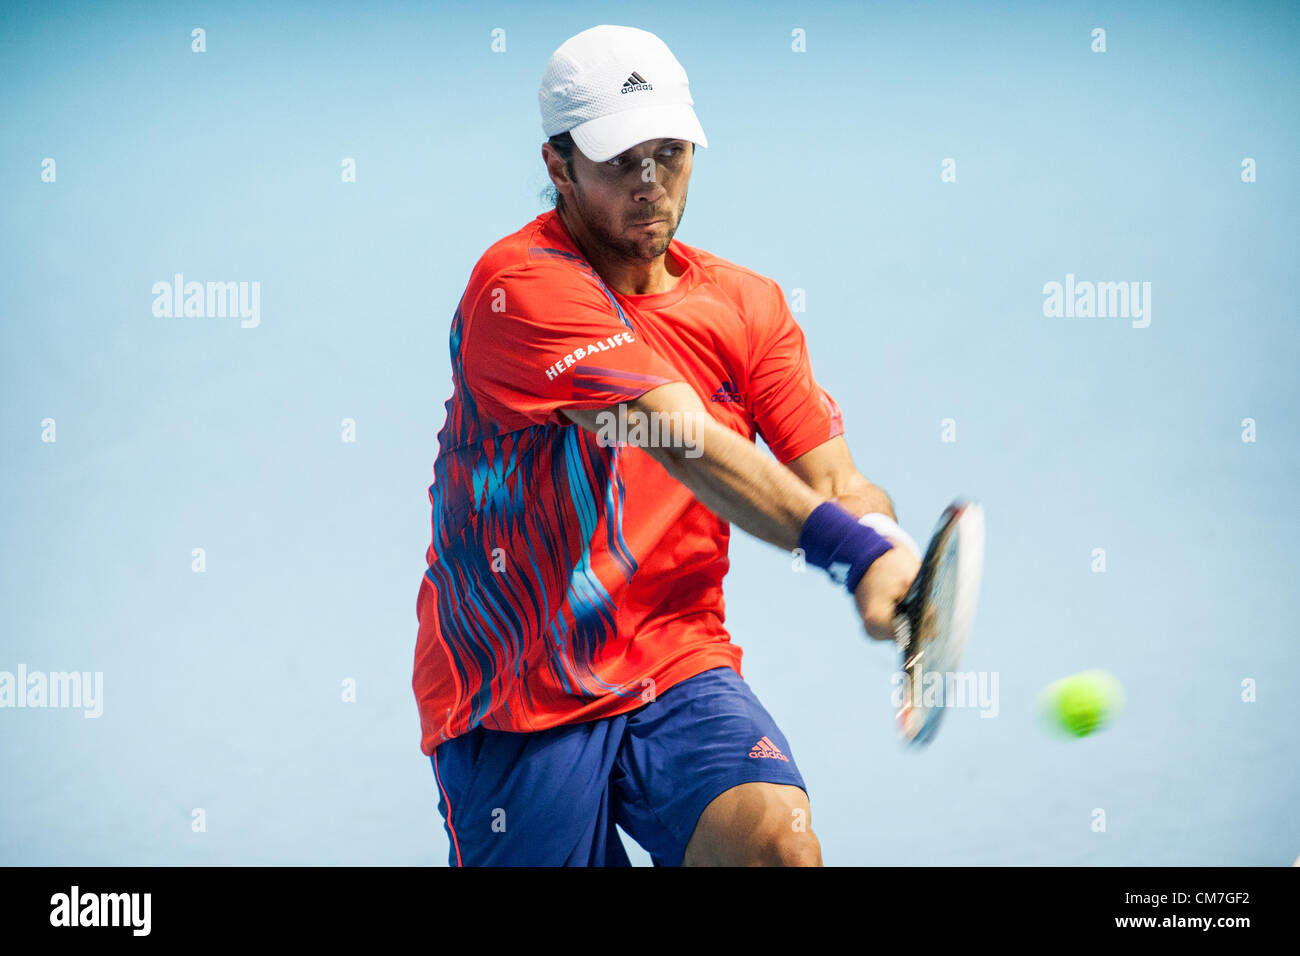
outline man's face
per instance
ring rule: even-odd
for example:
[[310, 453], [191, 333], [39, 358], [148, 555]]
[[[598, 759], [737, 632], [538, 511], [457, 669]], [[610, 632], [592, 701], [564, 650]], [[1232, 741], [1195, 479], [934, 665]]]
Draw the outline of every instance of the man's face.
[[603, 163], [594, 163], [575, 148], [573, 155], [574, 177], [567, 185], [556, 183], [565, 196], [566, 208], [580, 219], [590, 237], [625, 259], [652, 260], [664, 254], [681, 221], [684, 211], [693, 157], [691, 142], [675, 139], [659, 139], [644, 142]]

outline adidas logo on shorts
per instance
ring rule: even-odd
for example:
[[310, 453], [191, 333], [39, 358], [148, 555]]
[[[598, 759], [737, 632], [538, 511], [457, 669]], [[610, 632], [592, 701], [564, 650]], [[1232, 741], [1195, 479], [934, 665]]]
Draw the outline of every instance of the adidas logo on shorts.
[[765, 735], [753, 746], [749, 753], [749, 757], [754, 758], [768, 758], [777, 759], [788, 762], [789, 758]]

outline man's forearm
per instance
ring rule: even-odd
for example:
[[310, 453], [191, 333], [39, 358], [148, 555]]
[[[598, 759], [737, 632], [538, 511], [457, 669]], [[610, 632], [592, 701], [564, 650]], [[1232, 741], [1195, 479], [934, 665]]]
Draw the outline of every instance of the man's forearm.
[[[715, 420], [706, 410], [691, 386], [678, 382], [660, 386], [621, 406], [621, 413], [631, 422], [636, 416], [653, 425], [657, 415], [673, 422], [692, 415], [696, 440], [678, 447], [650, 442], [640, 446], [718, 516], [754, 536], [788, 551], [798, 548], [806, 519], [822, 503], [832, 500], [858, 518], [873, 511], [895, 516], [889, 497], [850, 466], [825, 469], [829, 474], [849, 476], [842, 481], [818, 479], [815, 486], [804, 474], [810, 464], [807, 454], [787, 467], [759, 450], [753, 442]], [[594, 410], [565, 409], [565, 415], [579, 425], [599, 435], [611, 408]], [[645, 433], [652, 436], [656, 431], [650, 426]]]
[[[801, 532], [808, 516], [831, 496], [814, 490], [798, 475], [758, 449], [753, 442], [716, 421], [706, 410], [692, 387], [679, 381], [656, 387], [618, 408], [628, 421], [638, 418], [652, 425], [657, 420], [682, 421], [684, 415], [693, 418], [695, 440], [680, 446], [650, 442], [639, 445], [715, 514], [752, 535], [788, 551], [798, 548]], [[575, 423], [600, 436], [614, 411], [612, 407], [598, 410], [564, 409], [564, 414]], [[652, 426], [645, 433], [655, 434]]]
[[[786, 467], [759, 450], [751, 441], [714, 420], [691, 387], [678, 381], [653, 388], [621, 408], [628, 415], [644, 415], [695, 416], [697, 440], [681, 447], [637, 443], [715, 514], [752, 535], [790, 552], [807, 539], [809, 563], [828, 570], [841, 564], [868, 634], [879, 640], [892, 640], [894, 611], [919, 570], [919, 560], [906, 550], [890, 546], [875, 530], [862, 527], [837, 509], [819, 510], [826, 501], [843, 498], [841, 506], [859, 515], [878, 510], [892, 517], [893, 508], [884, 492], [864, 479], [813, 487], [793, 468], [809, 465], [805, 455], [800, 466]], [[610, 408], [594, 410], [564, 409], [564, 415], [576, 424], [600, 435]], [[815, 511], [820, 515], [811, 531], [806, 527]], [[856, 474], [852, 468], [841, 468], [838, 474]]]
[[788, 551], [798, 547], [802, 527], [811, 512], [828, 499], [811, 488], [792, 472], [737, 433], [718, 423], [705, 413], [701, 413], [699, 444], [700, 455], [690, 458], [680, 450], [668, 448], [646, 449], [678, 480], [693, 492], [702, 503], [717, 515], [755, 536]]

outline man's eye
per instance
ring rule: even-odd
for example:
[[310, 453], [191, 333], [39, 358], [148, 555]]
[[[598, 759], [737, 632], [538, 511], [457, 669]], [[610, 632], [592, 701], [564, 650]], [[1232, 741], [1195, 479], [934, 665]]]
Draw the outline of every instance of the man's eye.
[[625, 157], [619, 156], [606, 162], [608, 166], [617, 167], [622, 165], [626, 162]]

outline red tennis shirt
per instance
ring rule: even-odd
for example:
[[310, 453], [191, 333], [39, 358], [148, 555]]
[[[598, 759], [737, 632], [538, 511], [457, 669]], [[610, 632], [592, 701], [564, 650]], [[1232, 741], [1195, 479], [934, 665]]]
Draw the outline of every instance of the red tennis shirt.
[[420, 713], [424, 754], [477, 726], [524, 733], [631, 711], [680, 681], [721, 665], [740, 671], [742, 652], [725, 629], [722, 579], [728, 569], [729, 528], [636, 444], [618, 444], [568, 422], [560, 409], [603, 409], [675, 380], [691, 384], [713, 418], [751, 440], [761, 435], [779, 461], [787, 462], [843, 433], [840, 409], [813, 378], [804, 338], [776, 281], [674, 240], [667, 250], [682, 272], [669, 292], [626, 296], [609, 289], [583, 257], [553, 210], [496, 243], [478, 261], [451, 323], [450, 346], [453, 383], [431, 484], [432, 538], [417, 601], [418, 631], [413, 683]]

